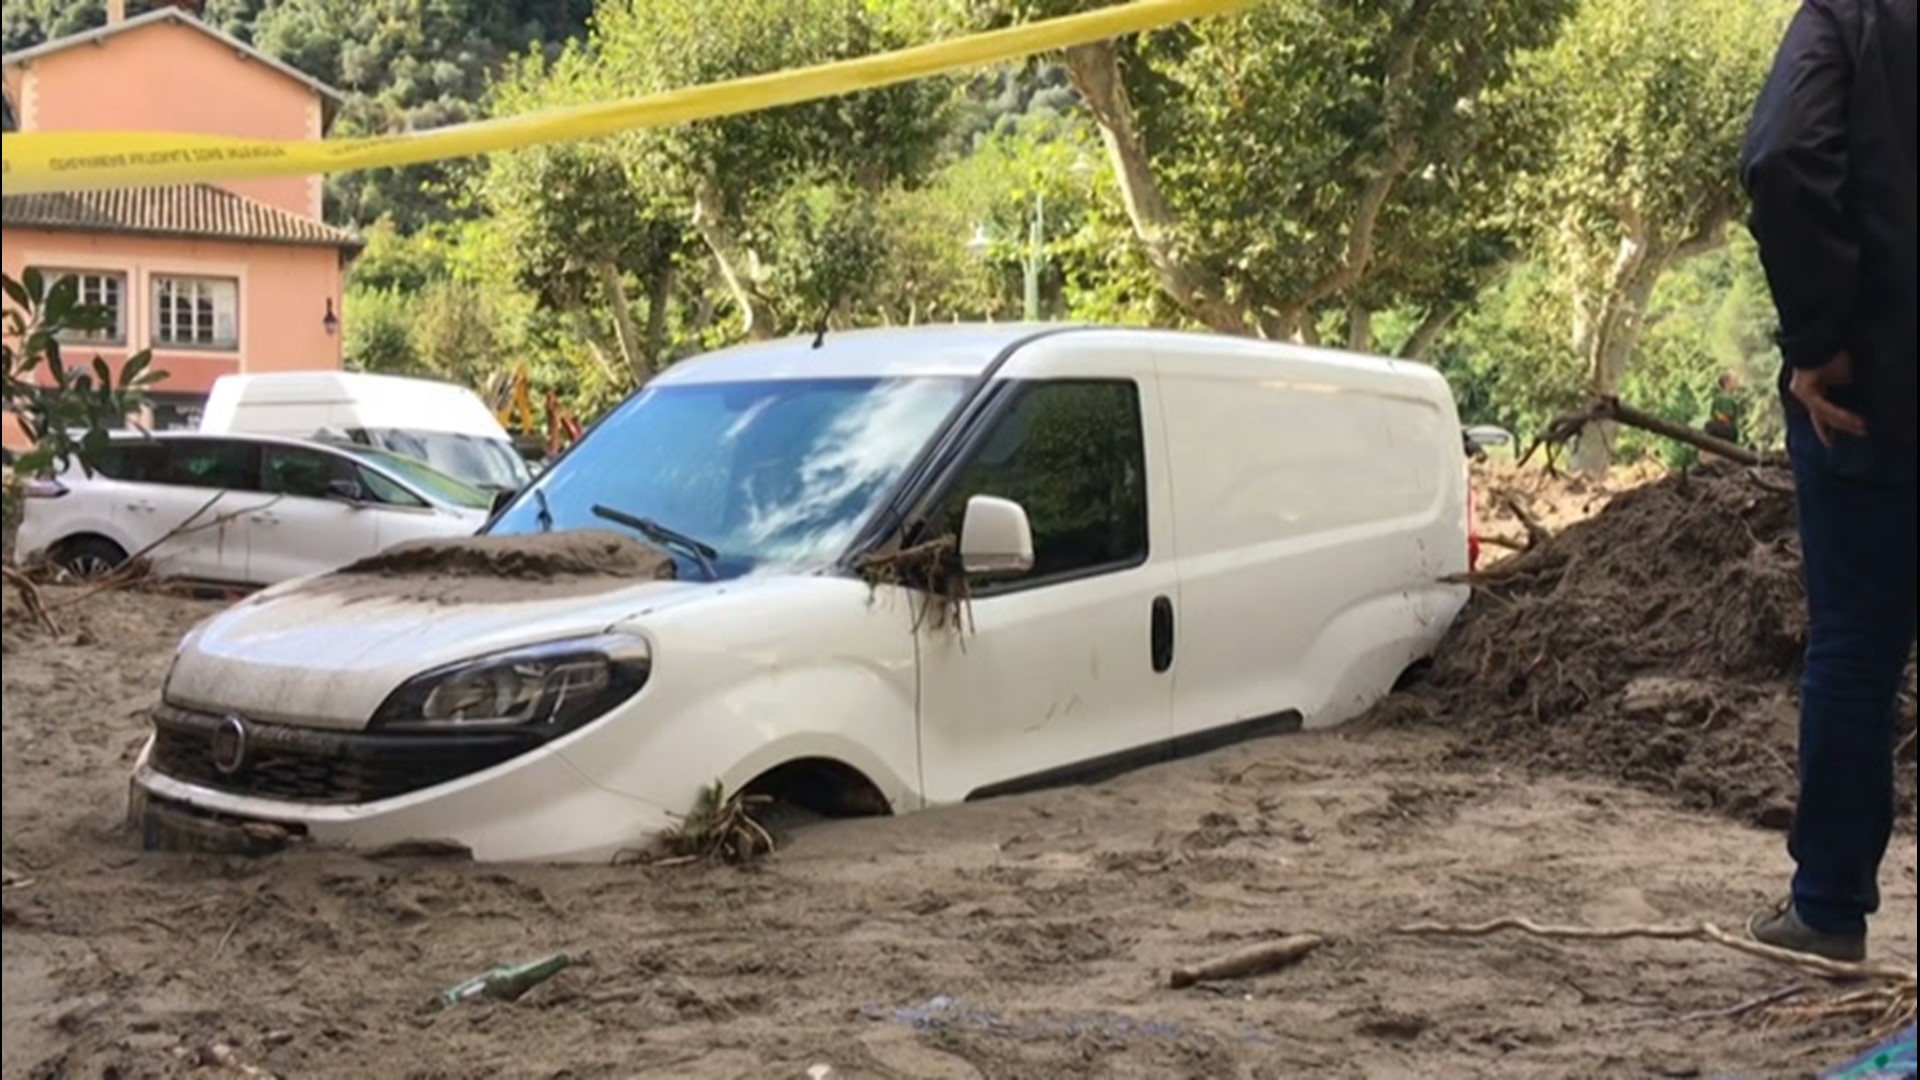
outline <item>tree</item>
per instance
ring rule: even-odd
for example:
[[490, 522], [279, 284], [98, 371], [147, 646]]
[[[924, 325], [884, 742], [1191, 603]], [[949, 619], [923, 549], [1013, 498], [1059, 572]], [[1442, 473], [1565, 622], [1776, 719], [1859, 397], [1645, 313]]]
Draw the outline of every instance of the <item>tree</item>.
[[107, 310], [80, 302], [77, 279], [64, 275], [50, 281], [37, 270], [27, 269], [19, 280], [0, 275], [6, 299], [0, 347], [4, 354], [4, 402], [34, 446], [15, 463], [19, 474], [32, 476], [65, 468], [77, 458], [85, 467], [89, 456], [103, 448], [112, 430], [120, 428], [141, 405], [146, 388], [167, 376], [150, 368], [150, 355], [144, 351], [129, 358], [117, 371], [98, 355], [87, 364], [69, 365], [62, 345], [67, 336], [105, 330], [113, 324]]
[[[946, 135], [952, 83], [936, 79], [773, 110], [492, 159], [475, 190], [477, 200], [515, 240], [509, 249], [524, 284], [541, 288], [545, 309], [563, 313], [592, 340], [609, 340], [635, 378], [643, 379], [665, 360], [666, 338], [677, 323], [693, 339], [705, 334], [721, 311], [706, 289], [716, 279], [742, 335], [755, 338], [817, 323], [834, 297], [852, 297], [873, 280], [878, 232], [868, 217], [896, 186], [923, 179]], [[492, 101], [503, 114], [651, 92], [866, 55], [908, 43], [894, 6], [857, 0], [746, 0], [719, 6], [688, 0], [629, 0], [602, 5], [589, 36], [552, 60], [530, 57], [496, 91]], [[692, 313], [677, 320], [674, 308], [684, 298]]]
[[[1573, 300], [1571, 344], [1594, 394], [1619, 394], [1657, 284], [1668, 270], [1690, 258], [1722, 248], [1743, 204], [1735, 168], [1746, 121], [1792, 6], [1784, 0], [1587, 0], [1561, 39], [1526, 64], [1525, 89], [1550, 117], [1557, 136], [1551, 166], [1526, 183], [1527, 202], [1544, 223], [1545, 251]], [[1614, 433], [1609, 424], [1581, 439], [1575, 462], [1586, 471], [1602, 471], [1610, 460]]]
[[[1572, 0], [1379, 0], [1334, 4], [1310, 0], [1274, 0], [1237, 15], [1067, 51], [1065, 65], [1100, 130], [1135, 237], [1164, 291], [1187, 317], [1214, 330], [1312, 340], [1323, 310], [1349, 312], [1349, 341], [1371, 345], [1371, 311], [1394, 303], [1446, 311], [1508, 257], [1495, 211], [1505, 176], [1526, 159], [1519, 130], [1497, 106], [1520, 53], [1549, 43]], [[998, 23], [1095, 6], [1082, 0], [961, 0], [978, 23]]]
[[[586, 0], [209, 0], [207, 19], [255, 47], [347, 93], [348, 99], [334, 123], [334, 134], [345, 136], [428, 129], [482, 118], [488, 85], [521, 52], [547, 53], [584, 30], [593, 5]], [[338, 216], [357, 226], [386, 218], [407, 233], [451, 215], [450, 200], [468, 166], [463, 162], [446, 162], [337, 174], [329, 179], [328, 194]]]

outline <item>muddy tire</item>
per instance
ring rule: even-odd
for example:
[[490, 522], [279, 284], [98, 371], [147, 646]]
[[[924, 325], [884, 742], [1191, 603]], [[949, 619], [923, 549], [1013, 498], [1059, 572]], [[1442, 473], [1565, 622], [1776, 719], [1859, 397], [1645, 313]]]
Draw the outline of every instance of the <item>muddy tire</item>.
[[115, 543], [96, 537], [83, 537], [63, 543], [58, 549], [53, 561], [58, 568], [74, 579], [82, 582], [96, 580], [118, 569], [128, 561], [128, 554]]

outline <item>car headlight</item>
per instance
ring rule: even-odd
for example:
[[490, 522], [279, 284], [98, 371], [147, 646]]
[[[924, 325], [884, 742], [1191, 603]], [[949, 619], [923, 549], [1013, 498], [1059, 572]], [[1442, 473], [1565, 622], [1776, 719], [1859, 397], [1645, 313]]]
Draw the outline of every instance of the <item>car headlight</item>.
[[510, 729], [550, 737], [599, 717], [643, 688], [651, 672], [651, 649], [643, 638], [627, 634], [609, 634], [536, 645], [457, 662], [416, 676], [394, 691], [375, 714], [371, 728], [389, 732], [421, 731], [442, 732]]

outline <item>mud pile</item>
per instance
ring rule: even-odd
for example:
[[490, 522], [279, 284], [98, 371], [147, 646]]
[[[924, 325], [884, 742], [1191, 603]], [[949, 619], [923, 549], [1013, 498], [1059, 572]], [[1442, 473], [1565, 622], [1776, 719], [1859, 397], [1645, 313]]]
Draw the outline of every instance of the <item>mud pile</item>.
[[[1678, 796], [1685, 804], [1773, 828], [1789, 822], [1795, 793], [1796, 696], [1806, 629], [1790, 478], [1785, 474], [1715, 466], [1614, 495], [1602, 513], [1489, 570], [1425, 684], [1384, 704], [1377, 722], [1446, 724], [1460, 739], [1458, 755], [1491, 763], [1608, 779]], [[1908, 745], [1901, 764], [1903, 815], [1910, 824], [1914, 813], [1913, 750]], [[1914, 730], [1911, 693], [1902, 705], [1905, 733]]]
[[1488, 560], [1503, 557], [1528, 542], [1529, 524], [1555, 532], [1599, 514], [1615, 496], [1659, 481], [1668, 475], [1664, 467], [1646, 462], [1617, 466], [1605, 478], [1594, 478], [1531, 466], [1522, 466], [1508, 460], [1488, 459], [1472, 465], [1478, 529], [1486, 546]]
[[349, 594], [356, 598], [389, 598], [471, 603], [508, 602], [592, 593], [675, 578], [675, 565], [669, 553], [610, 531], [584, 530], [525, 535], [481, 536], [408, 542], [342, 567], [307, 587], [313, 590]]

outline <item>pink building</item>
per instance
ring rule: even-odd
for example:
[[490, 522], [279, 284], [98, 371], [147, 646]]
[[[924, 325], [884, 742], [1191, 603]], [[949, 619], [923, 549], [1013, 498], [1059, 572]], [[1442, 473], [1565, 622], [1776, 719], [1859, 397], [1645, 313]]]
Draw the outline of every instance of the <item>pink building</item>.
[[[340, 368], [342, 361], [339, 322], [346, 266], [361, 244], [356, 236], [322, 221], [322, 178], [304, 177], [189, 186], [3, 196], [0, 200], [0, 245], [6, 273], [17, 278], [28, 268], [78, 277], [84, 298], [113, 312], [114, 327], [70, 348], [82, 356], [100, 355], [115, 363], [144, 348], [170, 377], [154, 389], [151, 422], [160, 427], [192, 424], [215, 378], [227, 373]], [[321, 138], [340, 93], [173, 7], [126, 19], [121, 2], [110, 2], [107, 26], [3, 56], [7, 108], [20, 130], [189, 131], [268, 139]], [[19, 432], [8, 417], [5, 441], [14, 446]]]

